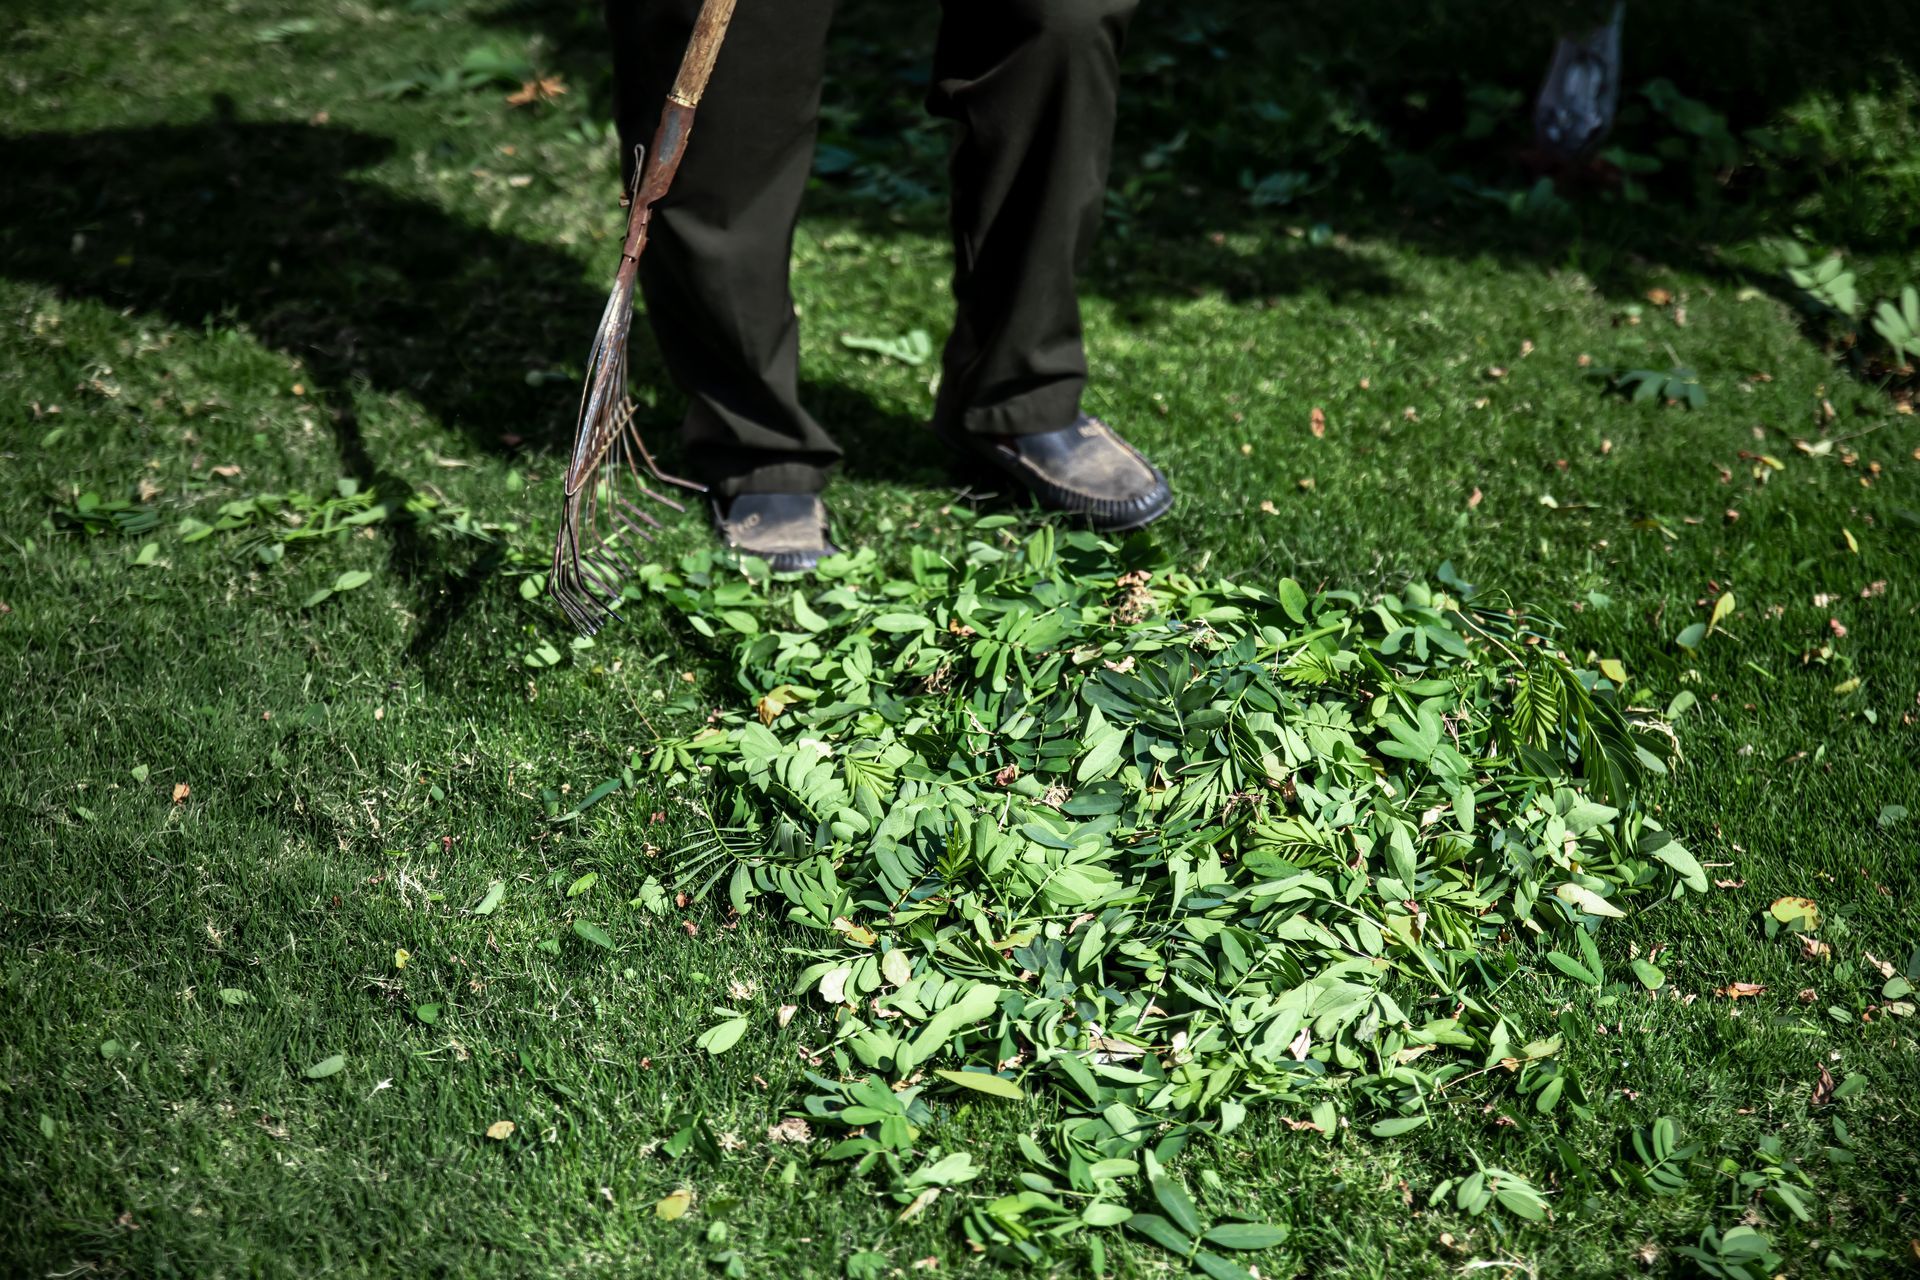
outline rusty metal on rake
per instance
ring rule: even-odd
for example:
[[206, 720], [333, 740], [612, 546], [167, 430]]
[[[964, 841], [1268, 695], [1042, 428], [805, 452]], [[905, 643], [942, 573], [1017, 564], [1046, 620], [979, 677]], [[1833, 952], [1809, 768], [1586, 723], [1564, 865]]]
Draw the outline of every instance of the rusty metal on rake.
[[628, 196], [628, 225], [616, 279], [592, 345], [549, 582], [549, 593], [583, 634], [593, 635], [616, 610], [623, 579], [638, 571], [631, 555], [660, 523], [632, 497], [643, 497], [681, 512], [682, 504], [650, 488], [649, 480], [702, 493], [705, 486], [661, 472], [634, 423], [637, 407], [627, 392], [628, 344], [639, 258], [646, 245], [652, 207], [665, 195], [681, 162], [696, 112], [733, 12], [736, 0], [704, 0], [651, 146], [639, 151]]

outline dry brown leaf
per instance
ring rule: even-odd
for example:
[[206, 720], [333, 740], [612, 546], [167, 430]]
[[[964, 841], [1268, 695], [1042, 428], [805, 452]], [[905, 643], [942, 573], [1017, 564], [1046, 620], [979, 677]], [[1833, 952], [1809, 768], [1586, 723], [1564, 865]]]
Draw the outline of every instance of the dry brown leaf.
[[503, 1119], [495, 1122], [486, 1129], [486, 1136], [490, 1139], [497, 1141], [503, 1141], [512, 1135], [516, 1130], [515, 1122]]
[[183, 802], [191, 795], [191, 789], [189, 784], [185, 782], [180, 782], [175, 784], [172, 790], [172, 802], [177, 805]]
[[1323, 409], [1316, 405], [1310, 412], [1310, 431], [1315, 439], [1324, 438], [1327, 424]]
[[1282, 1123], [1292, 1131], [1309, 1131], [1319, 1133], [1324, 1133], [1323, 1129], [1317, 1124], [1311, 1121], [1282, 1117]]
[[1895, 976], [1895, 967], [1892, 963], [1878, 959], [1871, 953], [1864, 953], [1863, 958], [1866, 964], [1877, 970], [1884, 979], [1890, 979]]
[[1716, 878], [1714, 881], [1715, 886], [1722, 889], [1738, 889], [1744, 887], [1745, 883], [1744, 879], [1720, 879]]
[[1656, 306], [1665, 306], [1672, 302], [1672, 293], [1664, 288], [1652, 288], [1645, 293], [1646, 300]]
[[1468, 498], [1467, 504], [1470, 509], [1477, 508], [1481, 503], [1483, 499], [1483, 493], [1480, 487], [1476, 486], [1472, 491]]
[[1758, 984], [1736, 981], [1716, 990], [1716, 994], [1725, 995], [1735, 1000], [1744, 997], [1755, 997], [1768, 989], [1765, 984]]
[[549, 101], [565, 94], [568, 90], [563, 80], [556, 76], [545, 76], [524, 82], [521, 88], [505, 98], [508, 106], [523, 106], [539, 101]]
[[810, 1126], [805, 1119], [798, 1117], [789, 1117], [767, 1128], [767, 1140], [774, 1144], [804, 1144], [813, 1140]]
[[1812, 1091], [1809, 1105], [1816, 1107], [1824, 1105], [1831, 1101], [1836, 1084], [1828, 1068], [1822, 1063], [1820, 1070], [1820, 1076]]

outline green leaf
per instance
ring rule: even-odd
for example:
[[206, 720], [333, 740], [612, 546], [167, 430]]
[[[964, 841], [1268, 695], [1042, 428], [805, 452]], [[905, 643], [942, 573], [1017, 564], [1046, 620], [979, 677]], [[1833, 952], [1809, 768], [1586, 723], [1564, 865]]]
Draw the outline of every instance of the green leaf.
[[1235, 1250], [1261, 1250], [1278, 1246], [1289, 1238], [1290, 1232], [1285, 1226], [1248, 1222], [1218, 1224], [1200, 1237], [1203, 1243]]
[[1664, 831], [1648, 831], [1642, 835], [1637, 850], [1644, 855], [1650, 855], [1669, 867], [1680, 876], [1688, 889], [1697, 892], [1706, 892], [1709, 886], [1705, 871], [1691, 852]]
[[994, 1097], [1011, 1100], [1020, 1100], [1026, 1095], [1016, 1082], [981, 1071], [965, 1071], [941, 1069], [934, 1072], [936, 1076], [958, 1086]]
[[1691, 650], [1697, 650], [1707, 634], [1707, 626], [1703, 623], [1696, 622], [1685, 627], [1675, 639], [1676, 645], [1682, 649]]
[[1115, 1203], [1100, 1201], [1094, 1201], [1086, 1206], [1080, 1216], [1081, 1222], [1088, 1226], [1104, 1228], [1124, 1224], [1134, 1216], [1133, 1211]]
[[1431, 1118], [1425, 1115], [1385, 1118], [1372, 1124], [1368, 1130], [1374, 1137], [1385, 1138], [1398, 1137], [1427, 1125]]
[[573, 881], [566, 893], [566, 897], [570, 899], [577, 897], [591, 890], [599, 878], [597, 872], [589, 871]]
[[1585, 985], [1596, 988], [1601, 985], [1601, 978], [1575, 959], [1557, 951], [1547, 952], [1545, 958], [1548, 963], [1568, 976]]
[[1126, 1222], [1127, 1227], [1177, 1256], [1184, 1258], [1191, 1254], [1196, 1246], [1195, 1240], [1184, 1234], [1166, 1219], [1157, 1215], [1136, 1212]]
[[842, 334], [840, 338], [841, 344], [850, 349], [870, 351], [911, 366], [918, 366], [925, 363], [932, 353], [932, 340], [925, 330], [915, 329], [898, 337], [885, 338]]
[[572, 922], [572, 931], [579, 937], [603, 949], [614, 950], [615, 944], [607, 932], [598, 925], [585, 920], [577, 919]]
[[1238, 1264], [1218, 1255], [1202, 1251], [1195, 1254], [1192, 1260], [1194, 1266], [1213, 1280], [1254, 1280], [1252, 1273]]
[[1571, 882], [1566, 882], [1557, 886], [1554, 891], [1556, 897], [1588, 914], [1609, 918], [1623, 918], [1625, 913], [1601, 896], [1584, 887]]
[[803, 593], [796, 591], [792, 597], [792, 608], [797, 624], [808, 632], [816, 633], [826, 630], [831, 624], [811, 607]]
[[1635, 959], [1629, 962], [1633, 972], [1647, 990], [1658, 990], [1663, 986], [1667, 978], [1662, 970], [1647, 961]]
[[362, 587], [372, 579], [373, 574], [364, 570], [348, 570], [339, 574], [332, 585], [331, 590], [335, 593], [342, 593]]
[[430, 1026], [435, 1025], [439, 1022], [442, 1011], [442, 1005], [438, 1003], [426, 1003], [415, 1007], [413, 1011], [414, 1017], [424, 1025]]
[[317, 1061], [306, 1068], [304, 1074], [307, 1079], [318, 1080], [332, 1076], [343, 1070], [346, 1062], [344, 1055], [336, 1054]]
[[505, 886], [503, 881], [496, 880], [491, 883], [482, 899], [472, 910], [472, 914], [479, 916], [489, 916], [495, 912], [504, 898]]
[[696, 1041], [696, 1046], [715, 1056], [723, 1054], [740, 1040], [749, 1025], [746, 1017], [736, 1017], [716, 1024], [701, 1034]]
[[1080, 761], [1075, 774], [1076, 780], [1083, 783], [1102, 779], [1113, 769], [1127, 740], [1127, 733], [1112, 728]]
[[1294, 622], [1304, 624], [1308, 619], [1307, 608], [1308, 602], [1304, 592], [1298, 583], [1290, 577], [1279, 580], [1277, 595], [1282, 608]]
[[1150, 1151], [1144, 1154], [1145, 1171], [1154, 1197], [1169, 1219], [1183, 1231], [1190, 1235], [1196, 1235], [1203, 1229], [1195, 1202], [1179, 1180], [1163, 1168]]

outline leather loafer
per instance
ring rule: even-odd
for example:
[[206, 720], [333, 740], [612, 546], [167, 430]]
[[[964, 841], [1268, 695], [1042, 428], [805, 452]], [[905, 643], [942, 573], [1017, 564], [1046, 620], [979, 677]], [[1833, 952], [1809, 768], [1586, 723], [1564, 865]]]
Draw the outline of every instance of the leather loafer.
[[1139, 528], [1164, 515], [1172, 504], [1172, 493], [1164, 475], [1104, 422], [1083, 414], [1070, 425], [1054, 431], [1022, 436], [985, 436], [935, 426], [936, 434], [962, 454], [988, 463], [1022, 483], [1047, 508], [1081, 517], [1098, 530], [1117, 532]]
[[810, 493], [743, 493], [728, 499], [715, 498], [712, 508], [715, 530], [728, 548], [766, 560], [775, 573], [811, 572], [822, 559], [840, 552], [829, 538], [827, 512], [818, 495]]

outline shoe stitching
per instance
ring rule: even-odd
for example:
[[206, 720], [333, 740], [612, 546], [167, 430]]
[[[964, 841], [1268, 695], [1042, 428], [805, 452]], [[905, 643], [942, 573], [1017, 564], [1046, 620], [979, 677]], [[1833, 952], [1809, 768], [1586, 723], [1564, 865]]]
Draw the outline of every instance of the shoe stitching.
[[[1078, 428], [1084, 439], [1103, 438], [1117, 446], [1123, 454], [1142, 469], [1149, 484], [1157, 488], [1161, 480], [1154, 468], [1130, 445], [1097, 420], [1091, 420]], [[1070, 487], [1067, 477], [1051, 472], [1038, 462], [1019, 453], [1017, 449], [1010, 449], [1017, 464], [1065, 492], [1081, 496], [1093, 501], [1130, 501], [1139, 499], [1105, 499]]]

